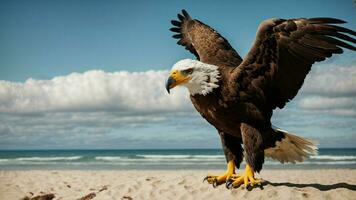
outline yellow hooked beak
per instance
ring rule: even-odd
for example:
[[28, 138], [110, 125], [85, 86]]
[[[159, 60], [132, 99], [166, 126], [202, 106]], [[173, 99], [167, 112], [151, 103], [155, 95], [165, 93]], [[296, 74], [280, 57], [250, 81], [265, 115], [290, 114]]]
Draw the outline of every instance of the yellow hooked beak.
[[166, 89], [169, 94], [171, 89], [178, 85], [185, 83], [191, 79], [191, 77], [188, 77], [180, 72], [181, 71], [176, 70], [172, 71], [166, 83]]

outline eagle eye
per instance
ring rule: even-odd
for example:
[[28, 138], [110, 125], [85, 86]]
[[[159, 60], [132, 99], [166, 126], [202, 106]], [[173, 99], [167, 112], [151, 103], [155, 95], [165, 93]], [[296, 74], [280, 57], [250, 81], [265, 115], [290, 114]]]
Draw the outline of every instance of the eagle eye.
[[186, 69], [182, 71], [183, 73], [188, 75], [192, 73], [193, 72], [193, 68], [190, 68]]

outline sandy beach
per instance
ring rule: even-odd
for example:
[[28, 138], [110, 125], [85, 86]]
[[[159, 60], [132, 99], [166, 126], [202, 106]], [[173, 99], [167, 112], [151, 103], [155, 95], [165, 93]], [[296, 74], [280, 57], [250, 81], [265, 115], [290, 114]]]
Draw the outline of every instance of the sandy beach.
[[355, 199], [356, 193], [356, 170], [336, 169], [328, 170], [264, 170], [257, 176], [263, 178], [266, 182], [262, 188], [254, 188], [251, 192], [243, 188], [238, 188], [230, 190], [226, 189], [224, 185], [214, 188], [210, 185], [201, 181], [208, 172], [220, 174], [222, 171], [191, 170], [165, 171], [80, 171], [67, 171], [63, 170], [49, 171], [0, 171], [0, 199], [5, 200], [28, 199], [46, 194], [53, 194], [55, 200], [86, 199], [103, 200], [110, 199], [180, 199], [184, 200], [189, 199]]

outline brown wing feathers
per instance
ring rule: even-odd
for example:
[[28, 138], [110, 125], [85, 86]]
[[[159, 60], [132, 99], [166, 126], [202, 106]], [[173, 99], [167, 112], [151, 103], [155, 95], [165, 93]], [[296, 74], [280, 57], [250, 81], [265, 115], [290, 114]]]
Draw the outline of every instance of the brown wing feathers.
[[182, 14], [184, 15], [178, 14], [177, 15], [179, 21], [175, 20], [171, 20], [171, 24], [176, 27], [169, 28], [171, 29], [169, 30], [178, 34], [173, 35], [172, 37], [176, 39], [180, 39], [177, 41], [177, 45], [178, 44], [186, 47], [184, 48], [189, 51], [196, 56], [199, 61], [199, 55], [195, 49], [187, 34], [188, 28], [188, 24], [190, 24], [194, 23], [188, 13], [184, 10], [182, 10]]
[[188, 50], [197, 57], [197, 59], [205, 63], [212, 64], [222, 67], [228, 66], [231, 67], [236, 67], [241, 63], [242, 59], [237, 53], [231, 46], [225, 38], [224, 38], [215, 30], [196, 19], [192, 19], [186, 11], [182, 9], [182, 14], [177, 14], [178, 20], [172, 20], [171, 22], [173, 26], [170, 30], [176, 34], [172, 37], [178, 39], [177, 44], [184, 46]]
[[[329, 25], [328, 23], [345, 23], [344, 21], [332, 18], [312, 18], [310, 19], [289, 20], [285, 23], [292, 23], [296, 24], [300, 23], [300, 25], [294, 26], [294, 29], [286, 33], [290, 33], [290, 37], [288, 41], [290, 49], [289, 51], [293, 54], [299, 54], [299, 57], [308, 61], [312, 64], [316, 61], [320, 61], [325, 60], [326, 57], [330, 57], [333, 53], [338, 54], [343, 52], [340, 47], [349, 48], [347, 49], [356, 50], [356, 48], [345, 42], [341, 40], [343, 40], [354, 43], [356, 43], [356, 40], [347, 35], [342, 33], [346, 33], [356, 36], [355, 32], [349, 29], [333, 25]], [[277, 32], [277, 40], [279, 35], [283, 35], [286, 31], [281, 28], [281, 32]]]

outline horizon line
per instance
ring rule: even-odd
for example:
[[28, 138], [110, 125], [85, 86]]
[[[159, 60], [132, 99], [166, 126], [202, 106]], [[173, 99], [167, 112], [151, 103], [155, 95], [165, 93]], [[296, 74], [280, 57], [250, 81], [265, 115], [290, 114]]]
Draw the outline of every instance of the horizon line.
[[[141, 148], [135, 148], [129, 149], [131, 148], [127, 148], [119, 149], [121, 148], [111, 149], [100, 149], [102, 148], [94, 149], [80, 149], [82, 148], [76, 149], [69, 149], [62, 148], [64, 149], [0, 149], [0, 151], [49, 151], [55, 151], [53, 150], [60, 151], [69, 151], [73, 150], [82, 151], [91, 151], [95, 150], [99, 151], [112, 150], [122, 151], [129, 150], [136, 150], [140, 151], [149, 150], [220, 150], [222, 151], [224, 149], [218, 148], [145, 148], [147, 149]], [[323, 149], [356, 149], [356, 147], [322, 147], [317, 149]]]

